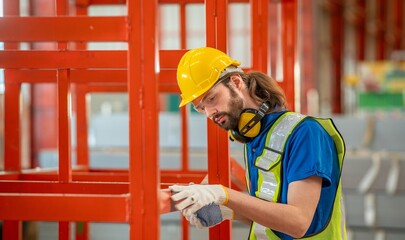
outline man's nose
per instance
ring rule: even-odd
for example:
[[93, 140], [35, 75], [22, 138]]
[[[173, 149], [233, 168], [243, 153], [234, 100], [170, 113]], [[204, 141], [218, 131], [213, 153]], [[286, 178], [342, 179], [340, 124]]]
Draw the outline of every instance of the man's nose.
[[213, 120], [213, 118], [217, 112], [216, 108], [214, 107], [206, 107], [205, 109], [205, 113], [207, 117], [208, 118], [212, 120]]

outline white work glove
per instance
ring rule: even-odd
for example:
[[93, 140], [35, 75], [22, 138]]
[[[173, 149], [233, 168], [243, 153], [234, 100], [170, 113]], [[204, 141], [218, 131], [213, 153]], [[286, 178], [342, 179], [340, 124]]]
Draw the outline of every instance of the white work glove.
[[226, 189], [221, 185], [210, 185], [192, 184], [194, 185], [184, 186], [175, 185], [168, 187], [173, 193], [171, 199], [176, 202], [181, 201], [174, 206], [179, 210], [182, 211], [183, 215], [189, 215], [194, 214], [198, 210], [203, 207], [209, 204], [214, 203], [220, 205], [227, 204], [228, 200], [228, 194]]
[[214, 204], [210, 204], [206, 206], [205, 206], [200, 209], [195, 213], [190, 215], [185, 215], [184, 217], [188, 220], [190, 224], [195, 226], [200, 229], [213, 227], [219, 224], [225, 220], [232, 220], [234, 215], [233, 210], [225, 206], [221, 205]]

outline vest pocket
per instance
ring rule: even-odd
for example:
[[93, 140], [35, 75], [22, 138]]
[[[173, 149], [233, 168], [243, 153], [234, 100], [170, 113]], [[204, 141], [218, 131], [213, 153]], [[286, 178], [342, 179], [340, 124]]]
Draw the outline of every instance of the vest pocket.
[[279, 168], [281, 160], [281, 153], [275, 151], [268, 148], [265, 148], [262, 155], [257, 158], [254, 165], [258, 170], [258, 188], [255, 193], [256, 197], [269, 201], [276, 202], [278, 197], [279, 187], [280, 181]]
[[259, 156], [256, 160], [254, 164], [257, 168], [263, 171], [269, 171], [277, 165], [281, 160], [282, 153], [273, 149], [266, 147], [265, 147], [263, 151], [263, 154]]

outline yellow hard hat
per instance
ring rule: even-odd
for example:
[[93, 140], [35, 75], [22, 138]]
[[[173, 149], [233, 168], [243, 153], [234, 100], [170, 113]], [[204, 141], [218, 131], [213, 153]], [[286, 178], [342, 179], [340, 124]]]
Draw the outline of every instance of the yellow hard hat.
[[181, 101], [179, 107], [181, 107], [189, 103], [203, 94], [207, 91], [216, 83], [219, 78], [221, 73], [229, 66], [239, 66], [241, 63], [231, 58], [226, 54], [219, 50], [208, 47], [203, 47], [190, 50], [183, 55], [178, 65], [177, 72], [177, 80], [181, 93]]

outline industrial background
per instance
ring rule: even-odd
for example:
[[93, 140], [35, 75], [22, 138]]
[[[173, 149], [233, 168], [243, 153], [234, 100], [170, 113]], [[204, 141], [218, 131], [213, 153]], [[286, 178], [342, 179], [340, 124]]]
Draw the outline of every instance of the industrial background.
[[96, 239], [193, 239], [247, 239], [249, 227], [238, 223], [225, 222], [208, 230], [200, 230], [188, 225], [178, 212], [160, 211], [159, 191], [174, 183], [199, 182], [208, 173], [210, 182], [222, 184], [245, 192], [242, 145], [229, 142], [226, 133], [189, 108], [178, 109], [179, 100], [175, 74], [178, 61], [187, 49], [203, 46], [217, 47], [242, 63], [246, 71], [259, 70], [267, 73], [277, 80], [286, 93], [289, 109], [315, 116], [332, 117], [346, 141], [347, 153], [342, 176], [349, 240], [388, 240], [405, 239], [405, 113], [405, 43], [404, 18], [405, 2], [400, 0], [67, 0], [0, 0], [0, 212], [1, 240], [39, 239], [81, 240]]

